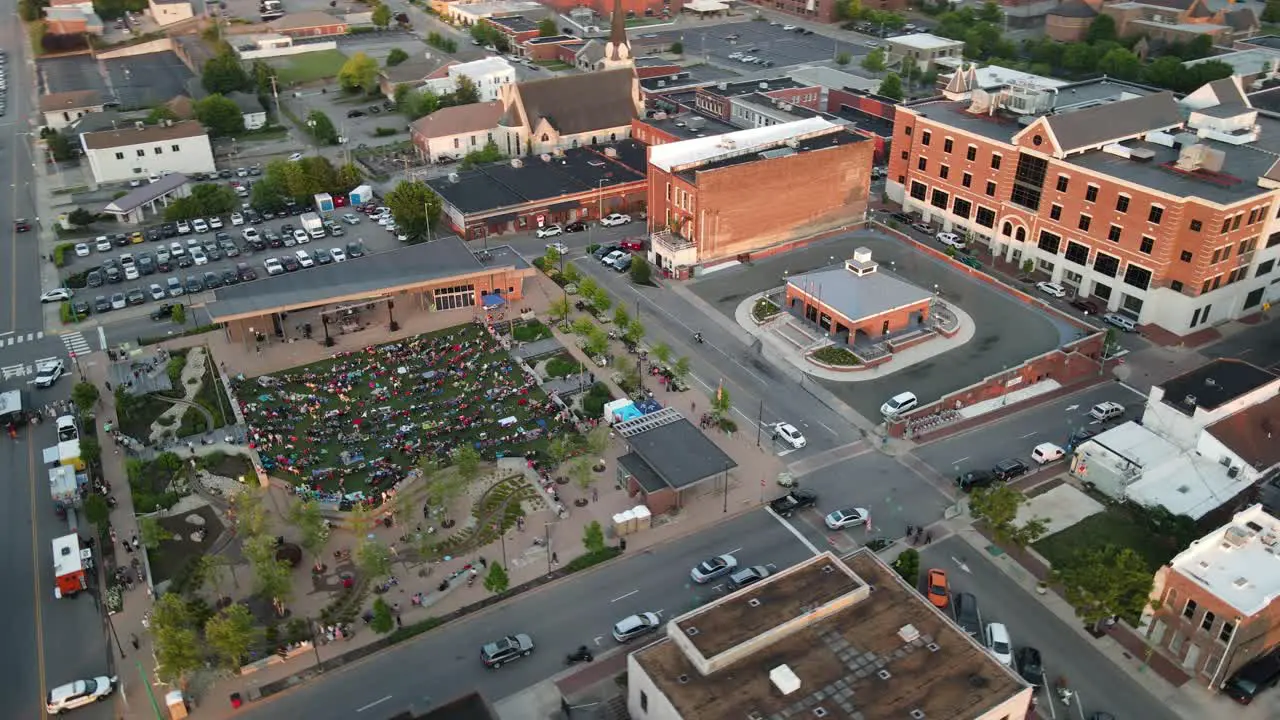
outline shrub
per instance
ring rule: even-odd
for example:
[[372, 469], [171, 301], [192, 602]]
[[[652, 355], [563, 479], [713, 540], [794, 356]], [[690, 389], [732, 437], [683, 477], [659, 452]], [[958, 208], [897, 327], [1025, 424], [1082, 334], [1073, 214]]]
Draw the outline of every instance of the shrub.
[[53, 253], [53, 261], [56, 267], [62, 268], [66, 263], [68, 253], [74, 253], [74, 243], [63, 243], [55, 246]]
[[836, 366], [856, 366], [862, 363], [852, 352], [845, 348], [833, 346], [828, 346], [815, 351], [812, 355], [814, 359], [826, 364]]
[[755, 319], [762, 322], [776, 315], [781, 311], [778, 305], [766, 298], [761, 297], [755, 302], [752, 309], [752, 314]]
[[400, 130], [396, 128], [386, 127], [376, 127], [374, 133], [374, 137], [385, 137], [394, 135], [400, 132]]

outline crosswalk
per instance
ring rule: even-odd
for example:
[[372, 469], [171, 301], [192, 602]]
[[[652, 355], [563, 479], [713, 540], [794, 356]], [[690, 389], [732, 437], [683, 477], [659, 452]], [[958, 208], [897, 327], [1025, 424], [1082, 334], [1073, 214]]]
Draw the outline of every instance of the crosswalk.
[[61, 334], [60, 337], [67, 350], [75, 356], [82, 356], [87, 355], [92, 352], [92, 348], [81, 332], [78, 331], [74, 332]]
[[44, 338], [44, 332], [29, 332], [25, 333], [12, 333], [4, 336], [0, 336], [0, 346], [6, 347], [27, 342], [33, 342]]
[[0, 367], [0, 375], [5, 381], [14, 378], [27, 377], [36, 374], [38, 368], [48, 362], [60, 359], [52, 356], [51, 358], [43, 358], [26, 363], [22, 363]]

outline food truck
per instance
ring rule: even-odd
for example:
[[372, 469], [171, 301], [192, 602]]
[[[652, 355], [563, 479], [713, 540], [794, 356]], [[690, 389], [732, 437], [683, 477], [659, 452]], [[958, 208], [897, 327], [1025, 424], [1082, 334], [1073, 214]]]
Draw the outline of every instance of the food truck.
[[65, 518], [70, 524], [69, 530], [73, 532], [78, 531], [75, 510], [80, 507], [81, 489], [88, 481], [88, 474], [78, 473], [71, 465], [59, 465], [48, 470], [50, 492], [55, 511], [60, 518]]
[[74, 533], [53, 539], [53, 558], [55, 577], [55, 598], [71, 597], [87, 588], [86, 572], [93, 568], [92, 552], [89, 548], [81, 548], [79, 536]]
[[78, 473], [85, 470], [86, 465], [81, 456], [81, 447], [78, 439], [60, 441], [56, 446], [43, 449], [43, 461], [47, 466], [54, 467], [62, 465], [73, 467]]

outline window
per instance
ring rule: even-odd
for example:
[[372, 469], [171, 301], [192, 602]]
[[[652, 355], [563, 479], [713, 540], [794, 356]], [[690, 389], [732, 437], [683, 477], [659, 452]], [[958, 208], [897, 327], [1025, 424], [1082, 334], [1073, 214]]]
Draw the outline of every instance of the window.
[[1098, 194], [1098, 186], [1094, 185], [1088, 185], [1086, 191], [1085, 198], [1086, 202], [1096, 202]]
[[924, 146], [929, 146], [931, 141], [931, 133], [928, 129], [922, 132], [921, 141]]
[[1056, 188], [1058, 192], [1067, 192], [1069, 185], [1069, 179], [1065, 176], [1059, 174], [1056, 184]]
[[909, 158], [909, 152], [905, 150], [903, 150], [900, 154], [901, 159], [905, 160]]
[[1170, 289], [1175, 292], [1181, 292], [1184, 286], [1181, 281], [1174, 280], [1170, 282]]
[[1205, 631], [1210, 631], [1216, 621], [1216, 617], [1214, 613], [1210, 611], [1206, 611], [1201, 622], [1201, 629]]
[[1234, 623], [1225, 620], [1219, 632], [1218, 640], [1223, 643], [1230, 643], [1235, 629]]
[[1082, 231], [1086, 232], [1090, 229], [1091, 223], [1091, 217], [1082, 213], [1079, 218], [1078, 224], [1078, 228]]
[[969, 161], [975, 161], [977, 153], [977, 146], [972, 144], [967, 146], [966, 159]]
[[1259, 211], [1258, 209], [1254, 209], [1250, 211], [1247, 223], [1245, 224], [1251, 225], [1256, 222]]
[[1089, 249], [1086, 245], [1075, 242], [1069, 242], [1064, 257], [1068, 261], [1081, 266], [1087, 266], [1089, 254]]
[[953, 202], [953, 212], [956, 216], [967, 219], [970, 217], [972, 206], [968, 200], [956, 197]]
[[[993, 197], [996, 195], [996, 183], [993, 181], [987, 181], [985, 189], [986, 196]], [[1280, 235], [1278, 232], [1277, 235]]]
[[1255, 272], [1255, 277], [1260, 277], [1268, 274], [1273, 270], [1275, 263], [1275, 259], [1270, 259], [1259, 264]]
[[918, 170], [923, 171], [927, 171], [927, 159], [923, 157], [919, 157], [917, 165], [918, 165]]
[[904, 132], [905, 135], [910, 136], [912, 135], [912, 127], [908, 125], [908, 126], [905, 127]]
[[116, 152], [115, 155], [115, 159], [119, 160], [123, 160], [124, 158], [124, 153], [122, 152]]
[[1098, 272], [1109, 277], [1117, 277], [1119, 266], [1119, 259], [1113, 256], [1098, 252], [1095, 258], [1093, 267]]
[[926, 198], [927, 191], [925, 185], [917, 181], [913, 181], [911, 189], [911, 197], [917, 200], [924, 201]]
[[1242, 309], [1250, 309], [1261, 303], [1265, 288], [1257, 288], [1247, 294]]
[[137, 157], [144, 157], [145, 155], [145, 150], [141, 149], [135, 150]]
[[1122, 213], [1127, 213], [1130, 203], [1130, 198], [1126, 195], [1119, 195], [1116, 204], [1116, 211]]
[[1131, 263], [1126, 268], [1124, 276], [1124, 282], [1129, 285], [1144, 290], [1149, 288], [1152, 275], [1151, 271]]
[[947, 192], [938, 189], [934, 189], [932, 193], [930, 202], [933, 206], [944, 210], [948, 207], [949, 195]]
[[989, 228], [993, 228], [996, 217], [995, 211], [984, 207], [978, 207], [975, 218], [976, 222], [981, 226]]
[[1148, 222], [1155, 224], [1159, 224], [1161, 222], [1163, 215], [1163, 208], [1159, 206], [1153, 205], [1149, 211]]
[[1180, 254], [1180, 260], [1186, 263], [1192, 262], [1193, 258], [1193, 254], [1189, 251], [1184, 250]]
[[1207, 280], [1203, 283], [1201, 292], [1202, 294], [1207, 293], [1211, 290], [1212, 286], [1212, 280]]
[[1051, 207], [1050, 216], [1052, 220], [1057, 221], [1061, 220], [1062, 212], [1062, 206], [1054, 203]]
[[1200, 232], [1203, 226], [1202, 222], [1199, 220], [1191, 220], [1189, 227], [1192, 232]]
[[1019, 156], [1010, 201], [1035, 212], [1040, 209], [1041, 196], [1047, 170], [1048, 163], [1046, 159], [1036, 157], [1029, 154], [1023, 154]]
[[972, 173], [965, 172], [962, 176], [962, 186], [966, 188], [971, 187], [972, 183]]
[[1232, 232], [1236, 230], [1240, 227], [1244, 213], [1240, 213], [1235, 216], [1232, 221], [1231, 228]]
[[944, 152], [948, 154], [952, 152], [953, 148], [953, 140], [949, 138], [944, 140]]
[[1119, 225], [1112, 224], [1109, 228], [1108, 235], [1108, 239], [1113, 242], [1120, 242], [1122, 229]]
[[1058, 235], [1042, 230], [1040, 236], [1038, 243], [1038, 247], [1046, 252], [1056, 255], [1060, 247], [1061, 239]]
[[1194, 600], [1188, 600], [1182, 612], [1182, 617], [1190, 619], [1195, 615], [1198, 606]]
[[1232, 250], [1232, 246], [1227, 246], [1221, 249], [1222, 255], [1221, 260], [1225, 261], [1231, 256]]
[[454, 136], [453, 141], [453, 147], [457, 150], [460, 146], [460, 139]]
[[153, 154], [155, 155], [159, 155], [163, 153], [163, 149], [159, 146], [155, 146], [154, 148], [153, 146]]
[[948, 179], [949, 175], [949, 166], [945, 165], [941, 165], [939, 173], [941, 178], [944, 179]]
[[1226, 218], [1223, 223], [1221, 230], [1222, 233], [1230, 232], [1231, 218]]
[[1148, 236], [1142, 236], [1140, 244], [1139, 251], [1144, 254], [1150, 255], [1153, 251], [1155, 239]]
[[997, 154], [993, 154], [990, 164], [991, 169], [995, 170], [999, 170], [1001, 166], [1001, 155]]
[[648, 706], [647, 694], [642, 690], [640, 693], [639, 703], [642, 711], [647, 712]]
[[1271, 248], [1280, 245], [1280, 232], [1276, 232], [1269, 236], [1265, 248]]

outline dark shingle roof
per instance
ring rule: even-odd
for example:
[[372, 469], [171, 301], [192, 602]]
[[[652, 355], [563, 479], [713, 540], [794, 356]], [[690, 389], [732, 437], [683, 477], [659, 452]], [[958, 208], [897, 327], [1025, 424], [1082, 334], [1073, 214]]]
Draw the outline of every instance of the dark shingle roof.
[[705, 479], [737, 467], [736, 462], [686, 419], [681, 419], [677, 422], [665, 424], [626, 438], [634, 454], [664, 482], [673, 489], [681, 490]]
[[521, 83], [518, 86], [519, 101], [530, 126], [535, 126], [543, 117], [562, 134], [573, 134], [627, 125], [636, 116], [637, 110], [633, 93], [634, 71], [628, 68], [564, 76]]
[[1068, 0], [1054, 9], [1049, 11], [1048, 15], [1063, 17], [1078, 18], [1090, 18], [1094, 17], [1098, 14], [1096, 10], [1082, 0]]
[[1210, 362], [1165, 382], [1160, 386], [1165, 392], [1162, 402], [1189, 416], [1193, 415], [1196, 407], [1211, 411], [1277, 379], [1272, 373], [1246, 362], [1236, 359], [1221, 358]]
[[1172, 93], [1162, 92], [1157, 94], [1104, 104], [1090, 108], [1050, 116], [1045, 119], [1063, 153], [1104, 143], [1112, 139], [1129, 137], [1149, 131], [1178, 125], [1183, 122], [1182, 114]]

